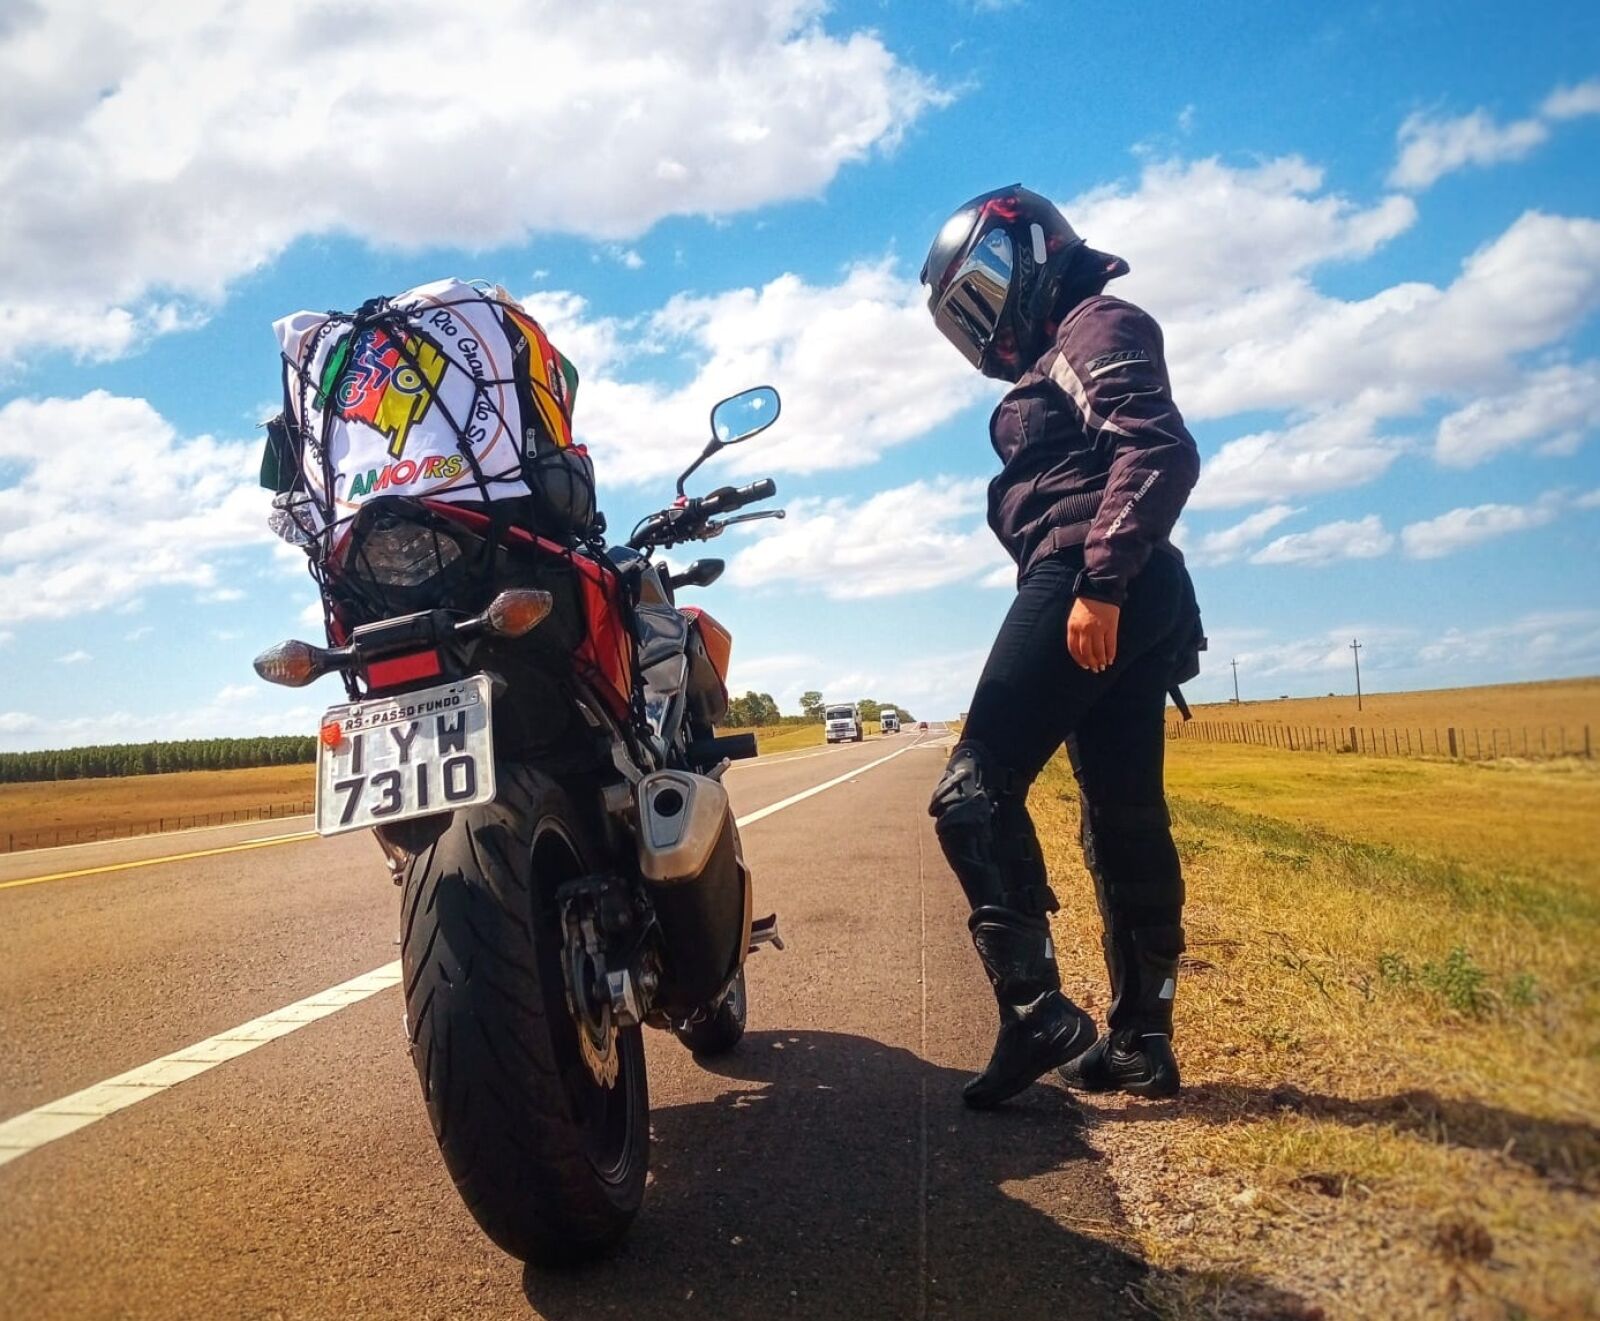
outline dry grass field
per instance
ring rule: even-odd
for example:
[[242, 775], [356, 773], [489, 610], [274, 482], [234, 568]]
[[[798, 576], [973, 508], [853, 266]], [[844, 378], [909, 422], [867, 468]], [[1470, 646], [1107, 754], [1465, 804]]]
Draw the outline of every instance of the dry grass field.
[[784, 725], [750, 728], [733, 728], [718, 730], [719, 734], [756, 733], [761, 754], [790, 751], [824, 744], [825, 734], [824, 727], [820, 722], [801, 725]]
[[0, 847], [8, 834], [22, 836], [55, 829], [67, 831], [101, 828], [138, 828], [168, 818], [169, 829], [177, 818], [297, 803], [310, 799], [314, 791], [313, 766], [303, 765], [220, 771], [188, 772], [121, 778], [58, 781], [0, 785]]
[[[1091, 1139], [1105, 1151], [1141, 1248], [1177, 1282], [1146, 1300], [1159, 1316], [1250, 1316], [1260, 1280], [1306, 1298], [1308, 1317], [1574, 1317], [1600, 1315], [1600, 916], [1600, 773], [1585, 765], [1403, 763], [1246, 747], [1169, 743], [1169, 788], [1189, 893], [1189, 947], [1178, 999], [1178, 1045], [1187, 1091], [1170, 1104], [1088, 1099]], [[1058, 758], [1032, 796], [1062, 907], [1057, 930], [1069, 992], [1105, 1006], [1095, 901], [1076, 848], [1077, 807], [1069, 770]]]
[[[61, 831], [64, 837], [75, 831], [138, 829], [166, 820], [168, 829], [189, 818], [270, 806], [279, 807], [309, 800], [314, 792], [313, 766], [305, 765], [209, 772], [191, 772], [132, 777], [0, 785], [0, 850], [6, 846], [8, 836], [14, 836], [18, 848], [30, 845], [39, 832]], [[762, 753], [789, 751], [823, 744], [821, 724], [755, 729]]]
[[[1600, 735], [1600, 676], [1580, 679], [1395, 693], [1365, 693], [1359, 712], [1354, 694], [1317, 698], [1251, 700], [1195, 705], [1195, 718], [1239, 722], [1271, 722], [1314, 726], [1404, 729], [1455, 727], [1489, 729], [1580, 729], [1587, 723]], [[1242, 675], [1240, 688], [1247, 693], [1250, 687]], [[1226, 663], [1215, 659], [1208, 663], [1213, 669]], [[1177, 711], [1169, 709], [1168, 720], [1178, 720]]]

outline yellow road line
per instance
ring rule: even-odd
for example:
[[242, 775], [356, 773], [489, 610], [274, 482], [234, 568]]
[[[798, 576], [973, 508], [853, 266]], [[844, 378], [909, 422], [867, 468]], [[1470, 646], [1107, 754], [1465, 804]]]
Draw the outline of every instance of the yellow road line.
[[102, 874], [214, 856], [316, 838], [316, 832], [302, 832], [264, 838], [227, 846], [61, 872], [0, 882], [0, 890], [33, 885], [42, 883]]

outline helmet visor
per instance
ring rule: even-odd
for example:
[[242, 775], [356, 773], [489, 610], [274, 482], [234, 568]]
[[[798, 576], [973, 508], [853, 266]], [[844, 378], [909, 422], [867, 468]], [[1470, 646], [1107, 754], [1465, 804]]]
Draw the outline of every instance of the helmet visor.
[[1004, 230], [997, 229], [984, 236], [950, 279], [943, 295], [931, 308], [935, 324], [973, 366], [981, 369], [984, 356], [993, 340], [1012, 282], [1014, 270], [1013, 247], [1010, 237]]

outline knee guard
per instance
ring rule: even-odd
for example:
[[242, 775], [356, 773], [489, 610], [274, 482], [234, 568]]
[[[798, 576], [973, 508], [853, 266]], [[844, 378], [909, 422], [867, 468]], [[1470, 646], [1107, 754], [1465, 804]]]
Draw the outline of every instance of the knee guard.
[[1058, 907], [1048, 886], [1034, 833], [1024, 805], [1014, 792], [1014, 775], [996, 765], [980, 743], [958, 743], [928, 805], [941, 846], [973, 909], [993, 907], [1040, 916]]

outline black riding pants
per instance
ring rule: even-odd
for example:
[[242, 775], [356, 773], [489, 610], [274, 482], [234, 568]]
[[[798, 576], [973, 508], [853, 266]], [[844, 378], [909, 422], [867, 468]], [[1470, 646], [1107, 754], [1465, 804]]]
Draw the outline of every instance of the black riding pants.
[[1035, 871], [1037, 886], [1046, 884], [1033, 823], [1026, 809], [1027, 791], [1053, 753], [1065, 742], [1079, 786], [1084, 816], [1084, 847], [1108, 937], [1138, 929], [1178, 927], [1184, 889], [1166, 812], [1163, 781], [1165, 700], [1178, 650], [1188, 638], [1194, 615], [1194, 595], [1187, 571], [1174, 556], [1157, 551], [1131, 586], [1120, 616], [1115, 663], [1099, 675], [1078, 666], [1068, 652], [1066, 626], [1082, 556], [1068, 555], [1042, 562], [1026, 576], [998, 634], [973, 697], [961, 741], [979, 744], [1001, 773], [994, 800], [998, 851], [1014, 867]]

